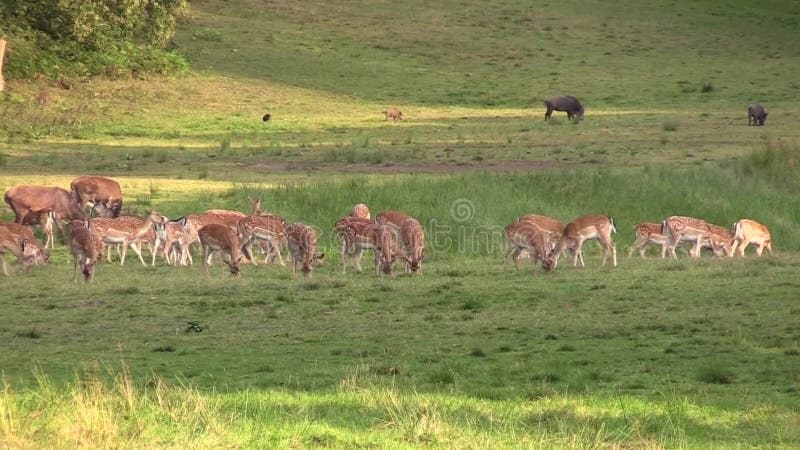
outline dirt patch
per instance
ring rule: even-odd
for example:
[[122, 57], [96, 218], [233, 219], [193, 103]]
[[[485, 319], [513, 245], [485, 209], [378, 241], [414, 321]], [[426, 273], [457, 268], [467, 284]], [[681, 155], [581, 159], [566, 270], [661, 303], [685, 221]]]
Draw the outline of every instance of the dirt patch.
[[394, 164], [388, 163], [380, 165], [355, 165], [307, 162], [273, 162], [254, 163], [248, 167], [258, 170], [267, 171], [309, 171], [375, 173], [454, 173], [480, 171], [526, 171], [546, 169], [557, 167], [558, 164], [550, 162], [522, 161], [508, 161], [504, 162], [472, 164], [468, 163], [433, 163], [411, 164]]

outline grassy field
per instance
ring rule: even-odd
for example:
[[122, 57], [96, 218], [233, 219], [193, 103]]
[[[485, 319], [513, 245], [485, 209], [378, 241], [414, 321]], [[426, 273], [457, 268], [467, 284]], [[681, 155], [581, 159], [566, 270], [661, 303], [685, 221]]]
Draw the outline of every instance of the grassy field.
[[[71, 90], [55, 89], [48, 80], [12, 81], [0, 99], [0, 188], [29, 183], [66, 186], [78, 174], [103, 174], [121, 181], [128, 213], [154, 209], [171, 217], [212, 208], [249, 210], [250, 198], [261, 198], [265, 209], [318, 227], [327, 260], [308, 281], [279, 266], [243, 267], [241, 279], [234, 279], [217, 263], [206, 278], [198, 268], [101, 264], [94, 284], [73, 284], [70, 257], [62, 244], [51, 253], [51, 264], [23, 274], [14, 260], [12, 277], [0, 279], [3, 392], [0, 396], [0, 446], [14, 448], [273, 447], [610, 448], [800, 447], [800, 345], [797, 271], [800, 264], [800, 133], [796, 66], [800, 56], [799, 13], [790, 2], [576, 2], [471, 1], [358, 2], [194, 0], [175, 37], [176, 48], [192, 64], [191, 74], [180, 78], [70, 80]], [[548, 275], [504, 266], [502, 227], [529, 211], [568, 221], [585, 213], [611, 213], [618, 225], [619, 268], [601, 267], [599, 246], [588, 243], [586, 269], [561, 266]], [[421, 276], [374, 277], [369, 254], [362, 274], [342, 273], [332, 223], [362, 201], [374, 210], [399, 209], [418, 217], [426, 228], [428, 253]], [[637, 222], [660, 220], [674, 214], [697, 216], [726, 227], [743, 216], [767, 223], [772, 233], [776, 256], [668, 261], [625, 257]], [[562, 92], [576, 95], [586, 104], [586, 121], [571, 125], [561, 112], [546, 126], [542, 99]], [[765, 127], [747, 127], [746, 105], [759, 101], [771, 111]], [[408, 120], [386, 123], [381, 110], [401, 108]]]

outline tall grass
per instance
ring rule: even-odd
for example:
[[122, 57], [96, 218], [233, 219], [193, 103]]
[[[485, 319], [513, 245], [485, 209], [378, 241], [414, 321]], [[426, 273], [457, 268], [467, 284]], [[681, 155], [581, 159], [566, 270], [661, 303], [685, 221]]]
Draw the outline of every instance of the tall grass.
[[442, 248], [449, 251], [462, 250], [472, 244], [457, 239], [485, 238], [487, 233], [497, 237], [497, 231], [523, 214], [533, 212], [549, 215], [565, 222], [587, 213], [606, 213], [615, 218], [622, 241], [633, 240], [633, 224], [647, 221], [660, 221], [671, 215], [693, 216], [727, 227], [740, 218], [752, 218], [769, 226], [777, 247], [794, 250], [800, 248], [800, 233], [794, 225], [800, 221], [800, 200], [795, 194], [800, 186], [800, 149], [795, 145], [771, 144], [756, 150], [741, 160], [673, 168], [662, 167], [557, 169], [524, 173], [492, 172], [435, 175], [419, 174], [386, 176], [358, 175], [335, 176], [313, 175], [302, 181], [291, 182], [269, 189], [238, 185], [227, 194], [234, 204], [247, 205], [249, 198], [261, 198], [265, 209], [283, 215], [290, 221], [301, 221], [314, 225], [330, 236], [334, 221], [347, 213], [354, 203], [366, 203], [376, 215], [380, 210], [395, 209], [404, 211], [420, 219], [432, 231], [439, 230], [450, 239], [451, 245]]
[[[516, 400], [496, 401], [449, 394], [422, 394], [364, 385], [356, 390], [345, 390], [335, 393], [299, 393], [273, 390], [230, 393], [201, 392], [189, 386], [171, 386], [154, 377], [142, 383], [123, 371], [107, 377], [89, 374], [61, 387], [40, 376], [37, 393], [17, 393], [7, 383], [0, 395], [0, 445], [13, 448], [72, 448], [215, 447], [323, 447], [346, 448], [366, 444], [379, 447], [441, 446], [451, 448], [504, 448], [527, 447], [545, 448], [584, 447], [672, 447], [758, 445], [790, 445], [797, 442], [798, 434], [781, 421], [797, 419], [788, 410], [772, 410], [769, 415], [727, 411], [670, 394], [649, 401], [629, 396], [578, 396], [567, 393], [553, 393], [524, 401]], [[758, 427], [764, 434], [748, 433], [749, 427]], [[723, 427], [726, 433], [712, 432]]]

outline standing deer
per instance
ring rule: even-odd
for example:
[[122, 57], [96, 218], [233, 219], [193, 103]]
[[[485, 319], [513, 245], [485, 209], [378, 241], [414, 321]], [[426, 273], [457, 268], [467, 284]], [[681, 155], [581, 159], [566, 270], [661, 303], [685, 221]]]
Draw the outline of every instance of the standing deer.
[[311, 277], [314, 263], [324, 258], [324, 254], [318, 253], [316, 249], [318, 237], [316, 231], [312, 228], [301, 223], [291, 223], [286, 229], [289, 253], [293, 263], [293, 274], [296, 275], [297, 271], [297, 266], [300, 265], [302, 271], [306, 277]]
[[30, 224], [30, 219], [25, 218], [30, 214], [36, 215], [41, 211], [50, 209], [55, 212], [58, 219], [55, 223], [62, 237], [64, 236], [60, 219], [71, 220], [75, 219], [82, 220], [86, 217], [80, 206], [71, 193], [61, 188], [46, 186], [34, 186], [14, 186], [5, 193], [4, 199], [16, 216], [15, 222], [20, 223], [26, 222]]
[[610, 216], [599, 214], [591, 214], [576, 219], [569, 223], [565, 228], [563, 237], [559, 242], [554, 255], [553, 270], [557, 267], [558, 261], [561, 254], [565, 250], [570, 247], [574, 248], [573, 266], [577, 266], [579, 258], [581, 261], [581, 266], [584, 266], [582, 258], [582, 246], [585, 241], [596, 239], [600, 242], [603, 252], [603, 256], [602, 265], [605, 265], [609, 251], [611, 254], [613, 267], [617, 266], [616, 248], [611, 238], [611, 234], [616, 232], [615, 224], [613, 218]]
[[733, 229], [734, 241], [729, 256], [733, 257], [735, 253], [738, 249], [739, 255], [743, 257], [747, 246], [752, 243], [756, 246], [757, 255], [760, 256], [765, 248], [769, 251], [770, 255], [773, 255], [771, 243], [771, 236], [767, 227], [760, 223], [750, 219], [742, 219], [733, 224]]
[[636, 240], [629, 250], [628, 257], [631, 257], [634, 251], [638, 250], [641, 257], [645, 259], [645, 252], [648, 245], [654, 245], [665, 246], [667, 242], [667, 238], [662, 232], [662, 224], [658, 223], [644, 222], [635, 225], [634, 230], [635, 229]]
[[393, 108], [388, 109], [383, 111], [385, 115], [385, 120], [389, 120], [390, 118], [394, 121], [399, 120], [403, 121], [403, 114], [399, 109]]
[[662, 233], [667, 237], [667, 242], [662, 248], [662, 258], [666, 257], [667, 253], [671, 254], [673, 259], [678, 259], [674, 249], [681, 241], [695, 242], [694, 248], [690, 252], [690, 256], [697, 258], [700, 257], [700, 251], [704, 241], [711, 240], [713, 233], [706, 222], [700, 219], [683, 216], [672, 216], [662, 221]]
[[387, 275], [391, 275], [393, 265], [396, 259], [396, 235], [397, 231], [393, 229], [390, 225], [384, 224], [376, 224], [375, 229], [374, 261], [376, 276], [380, 276], [381, 271]]
[[360, 264], [364, 249], [374, 249], [376, 244], [376, 224], [367, 218], [348, 216], [342, 218], [336, 222], [335, 228], [341, 242], [341, 248], [340, 253], [343, 273], [346, 273], [347, 260], [347, 256], [351, 257], [358, 272], [363, 271]]
[[[142, 239], [148, 232], [153, 233], [152, 226], [155, 223], [163, 223], [167, 220], [155, 211], [149, 211], [143, 222], [140, 218], [126, 216], [114, 219], [106, 218], [98, 218], [90, 219], [93, 231], [103, 240], [105, 244], [121, 244], [120, 264], [123, 265], [125, 260], [128, 247], [130, 246], [137, 255], [144, 266], [146, 265], [141, 253], [140, 247]], [[110, 249], [108, 254], [109, 262], [111, 258]]]
[[258, 265], [252, 253], [252, 241], [263, 242], [266, 249], [265, 263], [273, 262], [276, 255], [281, 266], [285, 266], [281, 253], [281, 247], [286, 241], [286, 228], [284, 219], [274, 215], [269, 214], [267, 215], [250, 216], [242, 219], [238, 222], [239, 231], [241, 235], [245, 235], [250, 238], [242, 241], [242, 245], [246, 256], [251, 260], [254, 265]]
[[[221, 254], [221, 258], [230, 268], [230, 272], [235, 276], [240, 276], [239, 264], [241, 259], [240, 252], [241, 245], [239, 238], [235, 232], [225, 225], [215, 224], [210, 224], [203, 227], [198, 230], [198, 236], [202, 252], [203, 273], [208, 274], [208, 266], [213, 253], [218, 252]], [[229, 254], [229, 261], [225, 261], [222, 257], [223, 254]]]

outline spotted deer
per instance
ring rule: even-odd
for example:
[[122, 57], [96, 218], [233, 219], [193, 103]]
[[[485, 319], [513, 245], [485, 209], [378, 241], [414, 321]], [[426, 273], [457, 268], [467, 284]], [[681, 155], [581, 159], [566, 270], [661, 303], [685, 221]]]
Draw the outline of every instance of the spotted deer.
[[708, 224], [704, 221], [700, 219], [684, 216], [672, 216], [662, 221], [662, 233], [666, 236], [667, 240], [666, 244], [662, 247], [662, 259], [667, 253], [671, 255], [673, 259], [677, 259], [675, 249], [680, 242], [694, 242], [694, 247], [690, 252], [690, 256], [695, 258], [700, 257], [700, 251], [704, 241], [708, 241], [712, 239], [713, 233]]
[[171, 221], [166, 221], [163, 223], [154, 223], [155, 239], [151, 265], [155, 264], [156, 255], [160, 252], [166, 263], [172, 265], [190, 266], [194, 263], [188, 246], [188, 237], [186, 231], [179, 223]]
[[281, 253], [281, 246], [286, 243], [286, 229], [285, 220], [278, 216], [270, 214], [266, 215], [249, 216], [239, 220], [238, 225], [239, 234], [249, 238], [242, 241], [242, 247], [246, 255], [254, 265], [258, 265], [252, 253], [252, 243], [255, 242], [263, 243], [262, 249], [265, 249], [265, 263], [270, 263], [277, 257], [280, 264], [285, 266]]
[[616, 232], [615, 224], [613, 218], [610, 216], [599, 214], [590, 214], [574, 220], [567, 225], [564, 230], [564, 236], [560, 241], [554, 253], [553, 270], [557, 267], [559, 257], [563, 251], [571, 247], [574, 249], [573, 262], [573, 266], [577, 266], [579, 258], [581, 261], [581, 266], [584, 266], [582, 258], [582, 246], [585, 241], [596, 239], [600, 242], [603, 252], [603, 256], [602, 265], [605, 265], [610, 251], [612, 259], [612, 266], [617, 267], [617, 258], [615, 245], [611, 239], [611, 234]]
[[424, 239], [424, 230], [416, 219], [411, 218], [404, 220], [400, 227], [398, 247], [400, 256], [405, 262], [405, 273], [422, 274], [421, 263], [425, 256]]
[[732, 228], [734, 239], [729, 256], [733, 257], [735, 252], [738, 250], [738, 254], [743, 257], [747, 246], [752, 243], [756, 246], [756, 252], [758, 256], [761, 256], [765, 247], [771, 256], [773, 253], [771, 243], [771, 236], [767, 227], [760, 223], [750, 219], [742, 219], [733, 224]]
[[340, 253], [343, 273], [346, 273], [347, 257], [351, 257], [358, 272], [362, 272], [361, 263], [364, 249], [374, 249], [376, 240], [376, 224], [367, 218], [348, 216], [340, 219], [336, 222], [335, 229], [341, 243]]
[[310, 278], [312, 274], [314, 263], [324, 258], [324, 254], [318, 253], [316, 249], [318, 236], [316, 231], [312, 228], [301, 223], [292, 223], [286, 228], [289, 253], [293, 263], [293, 274], [296, 275], [297, 271], [297, 266], [300, 265], [301, 269], [305, 276]]
[[70, 237], [69, 246], [74, 262], [74, 275], [73, 280], [76, 284], [78, 280], [78, 266], [80, 266], [85, 282], [89, 282], [93, 280], [95, 269], [97, 265], [102, 258], [102, 249], [103, 243], [92, 231], [91, 221], [87, 220], [73, 220], [68, 224]]
[[[143, 221], [135, 217], [125, 216], [114, 219], [106, 218], [98, 218], [90, 219], [92, 230], [100, 236], [106, 245], [111, 245], [120, 244], [120, 265], [124, 265], [125, 260], [128, 247], [130, 246], [138, 256], [142, 264], [146, 266], [140, 250], [142, 239], [148, 232], [153, 233], [152, 226], [155, 223], [163, 223], [167, 220], [155, 211], [149, 211]], [[108, 257], [110, 262], [111, 255], [109, 251]]]
[[364, 203], [359, 203], [354, 206], [351, 211], [350, 216], [353, 217], [363, 218], [367, 219], [371, 219], [369, 208]]
[[384, 224], [376, 224], [375, 229], [374, 261], [376, 276], [380, 276], [380, 271], [387, 275], [391, 275], [393, 265], [396, 259], [396, 253], [397, 231], [393, 229], [390, 225]]
[[[211, 258], [214, 253], [220, 253], [220, 257], [229, 267], [231, 273], [235, 276], [240, 276], [240, 272], [239, 265], [241, 258], [240, 250], [241, 246], [239, 238], [235, 232], [231, 230], [228, 226], [220, 224], [210, 224], [204, 226], [197, 231], [202, 253], [202, 263], [203, 271], [207, 276], [208, 272], [208, 268]], [[226, 254], [230, 257], [228, 262], [221, 256]]]
[[386, 224], [390, 226], [395, 230], [399, 230], [400, 227], [403, 222], [412, 217], [402, 212], [393, 210], [387, 210], [379, 213], [375, 221], [380, 224]]
[[531, 221], [523, 220], [519, 220], [505, 227], [507, 243], [507, 250], [505, 258], [507, 263], [509, 258], [513, 259], [515, 270], [519, 271], [519, 262], [522, 252], [526, 252], [531, 256], [532, 264], [532, 270], [535, 270], [537, 262], [541, 260], [543, 269], [547, 272], [553, 268], [553, 262], [552, 257], [553, 253], [550, 241], [549, 231], [540, 227]]
[[0, 226], [0, 263], [2, 263], [2, 269], [5, 276], [10, 276], [6, 265], [5, 254], [9, 252], [15, 255], [18, 259], [24, 271], [28, 271], [34, 264], [45, 263], [48, 261], [48, 256], [37, 244], [30, 229], [18, 224], [9, 224], [26, 228], [28, 233], [18, 231], [20, 230], [12, 231], [15, 227], [10, 227]]
[[[732, 254], [733, 236], [729, 230], [723, 227], [709, 223], [707, 223], [711, 234], [707, 239], [703, 239], [701, 247], [702, 248], [710, 249], [717, 256], [728, 256]], [[695, 256], [690, 252], [690, 255]]]
[[667, 240], [666, 236], [662, 233], [662, 224], [658, 223], [644, 222], [635, 225], [634, 230], [635, 230], [636, 240], [629, 250], [628, 257], [631, 257], [634, 252], [638, 250], [641, 257], [645, 259], [645, 252], [648, 245], [657, 245], [662, 246], [666, 245]]

